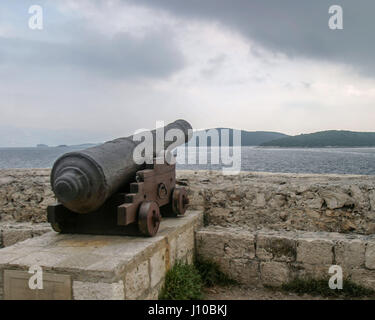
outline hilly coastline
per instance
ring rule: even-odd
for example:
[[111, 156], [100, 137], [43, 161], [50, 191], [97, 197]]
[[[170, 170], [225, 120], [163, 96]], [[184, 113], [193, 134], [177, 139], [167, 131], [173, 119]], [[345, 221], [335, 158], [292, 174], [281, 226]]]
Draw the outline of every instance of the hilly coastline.
[[[241, 146], [277, 147], [284, 148], [291, 148], [295, 147], [306, 148], [335, 147], [375, 147], [375, 132], [357, 132], [341, 130], [334, 130], [324, 131], [308, 134], [303, 134], [292, 136], [277, 132], [263, 131], [253, 131], [239, 130], [241, 133]], [[213, 128], [194, 132], [192, 139], [196, 139], [196, 146], [199, 147], [201, 141], [207, 141], [207, 146], [211, 146], [212, 135], [217, 135], [219, 139], [219, 146], [228, 145], [227, 139], [222, 141], [223, 131], [229, 130], [229, 146], [233, 146], [233, 129], [229, 128]], [[78, 145], [60, 145], [53, 148], [67, 148], [82, 149], [94, 146], [101, 143], [87, 143]], [[38, 144], [37, 148], [52, 148], [44, 144]], [[212, 144], [217, 146], [216, 142]]]
[[343, 131], [331, 130], [329, 131], [323, 131], [310, 134], [300, 134], [302, 135], [284, 137], [282, 138], [264, 142], [259, 145], [266, 147], [302, 147], [307, 148], [330, 147], [375, 147], [375, 132], [361, 132]]
[[[264, 143], [284, 138], [289, 137], [288, 135], [281, 133], [277, 132], [259, 131], [249, 131], [241, 130], [241, 146], [259, 146]], [[206, 136], [210, 137], [210, 130], [218, 131], [219, 139], [219, 146], [228, 145], [226, 142], [221, 139], [224, 130], [229, 130], [229, 146], [233, 146], [233, 129], [229, 128], [216, 128], [212, 129], [208, 129], [195, 132], [192, 139], [196, 139], [201, 136], [202, 138]], [[207, 146], [211, 146], [211, 138], [208, 138]], [[197, 140], [197, 146], [199, 146], [199, 140]]]

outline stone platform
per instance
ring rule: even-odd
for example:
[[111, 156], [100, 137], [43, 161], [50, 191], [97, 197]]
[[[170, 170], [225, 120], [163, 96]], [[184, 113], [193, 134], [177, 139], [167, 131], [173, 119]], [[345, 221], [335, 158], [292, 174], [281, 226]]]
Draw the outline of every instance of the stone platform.
[[[49, 232], [41, 236], [32, 238], [0, 250], [0, 299], [72, 299], [76, 300], [87, 299], [156, 299], [163, 284], [166, 271], [178, 260], [191, 262], [193, 258], [195, 245], [194, 236], [195, 230], [202, 225], [202, 213], [198, 211], [188, 211], [184, 217], [163, 219], [158, 234], [152, 238], [132, 237], [58, 234], [54, 232]], [[43, 289], [30, 289], [28, 284], [30, 278], [33, 274], [28, 273], [29, 268], [36, 265], [41, 267], [43, 271]]]

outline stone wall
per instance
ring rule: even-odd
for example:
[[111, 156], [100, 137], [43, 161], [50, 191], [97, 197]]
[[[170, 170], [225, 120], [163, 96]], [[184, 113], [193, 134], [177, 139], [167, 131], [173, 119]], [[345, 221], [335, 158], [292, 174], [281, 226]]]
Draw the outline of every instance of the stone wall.
[[[295, 230], [369, 234], [375, 233], [375, 176], [329, 175], [261, 173], [247, 172], [232, 176], [224, 176], [220, 172], [200, 171], [177, 171], [178, 183], [189, 188], [192, 209], [204, 210], [206, 224], [227, 227], [240, 227], [247, 230], [254, 231], [263, 229], [268, 230], [283, 230], [290, 231]], [[46, 206], [55, 202], [49, 183], [49, 169], [20, 169], [18, 170], [0, 170], [0, 222], [46, 222]]]
[[13, 169], [11, 170], [0, 170], [0, 222], [36, 222], [34, 223], [46, 222], [46, 209], [49, 204], [53, 204], [55, 201], [49, 182], [50, 169]]
[[296, 278], [306, 278], [327, 279], [333, 274], [329, 274], [329, 268], [333, 265], [338, 265], [342, 268], [344, 279], [349, 279], [358, 284], [375, 290], [375, 236], [351, 235], [337, 233], [292, 231], [260, 231], [250, 232], [235, 228], [210, 227], [197, 231], [196, 238], [197, 254], [205, 259], [213, 260], [220, 266], [221, 270], [242, 284], [254, 286], [266, 285], [273, 286], [279, 286]]
[[244, 172], [239, 175], [225, 176], [218, 172], [199, 171], [195, 172], [187, 171], [179, 171], [178, 176], [179, 183], [189, 187], [192, 208], [204, 210], [206, 224], [227, 227], [239, 227], [251, 231], [262, 230], [283, 230], [290, 231], [294, 230], [368, 234], [375, 234], [375, 176], [329, 175], [260, 173]]
[[[329, 276], [328, 270], [331, 265], [338, 264], [343, 268], [345, 278], [368, 287], [375, 289], [375, 208], [375, 176], [286, 174], [244, 172], [233, 176], [224, 176], [220, 172], [200, 171], [177, 171], [177, 183], [188, 188], [190, 199], [190, 210], [203, 210], [205, 227], [196, 233], [197, 254], [218, 262], [222, 269], [240, 282], [249, 285], [279, 285], [296, 277], [308, 277], [323, 278]], [[0, 170], [0, 246], [14, 243], [44, 232], [49, 227], [36, 231], [30, 228], [30, 222], [35, 222], [37, 227], [46, 221], [46, 206], [55, 202], [49, 183], [49, 170], [45, 169]], [[144, 261], [138, 261], [124, 279], [97, 287], [96, 281], [76, 279], [72, 286], [76, 293], [75, 299], [86, 298], [86, 292], [103, 292], [124, 292], [116, 289], [127, 284], [136, 287], [146, 285], [137, 281], [144, 272], [147, 286], [140, 297], [146, 298], [155, 297], [161, 285], [146, 281], [157, 276], [150, 274], [151, 265], [157, 265], [163, 256], [164, 262], [173, 264], [175, 257], [186, 256], [192, 257], [192, 249], [188, 253], [178, 247], [178, 242], [194, 243], [191, 229], [186, 235], [186, 239], [179, 238], [167, 240], [169, 250], [173, 250], [173, 254], [149, 257]], [[126, 292], [124, 298], [132, 298]]]

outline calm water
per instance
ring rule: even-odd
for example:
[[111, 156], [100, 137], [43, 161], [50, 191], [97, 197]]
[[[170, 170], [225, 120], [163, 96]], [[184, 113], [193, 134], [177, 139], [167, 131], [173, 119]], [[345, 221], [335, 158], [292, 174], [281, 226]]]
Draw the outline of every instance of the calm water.
[[[327, 173], [352, 174], [375, 175], [375, 148], [330, 148], [298, 149], [243, 147], [241, 151], [241, 170], [248, 171], [284, 172], [301, 173]], [[56, 159], [61, 155], [69, 151], [78, 150], [71, 148], [0, 148], [0, 169], [11, 168], [44, 168], [51, 167]], [[206, 165], [182, 164], [178, 164], [178, 169], [220, 169], [222, 165], [210, 164]], [[190, 159], [190, 164], [193, 160], [198, 158], [198, 153], [190, 149], [186, 155], [186, 159]]]

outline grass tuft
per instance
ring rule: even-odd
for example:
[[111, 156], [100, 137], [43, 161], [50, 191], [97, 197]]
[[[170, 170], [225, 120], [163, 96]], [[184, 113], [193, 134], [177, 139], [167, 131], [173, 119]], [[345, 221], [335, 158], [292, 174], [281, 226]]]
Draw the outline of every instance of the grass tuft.
[[375, 297], [375, 291], [361, 286], [349, 280], [343, 280], [343, 289], [330, 289], [328, 283], [328, 279], [322, 279], [318, 280], [314, 279], [295, 279], [290, 282], [282, 285], [281, 288], [282, 291], [291, 292], [301, 295], [305, 294], [309, 294], [313, 296], [334, 297], [345, 298]]
[[164, 300], [198, 300], [203, 298], [202, 291], [202, 280], [200, 275], [198, 271], [193, 264], [191, 265], [180, 262], [178, 262], [166, 273], [165, 283], [159, 296], [159, 299]]
[[219, 285], [224, 286], [237, 284], [237, 282], [232, 279], [222, 272], [218, 264], [212, 261], [201, 259], [203, 258], [198, 258], [195, 262], [196, 269], [197, 269], [201, 277], [204, 287], [211, 287], [215, 285]]

